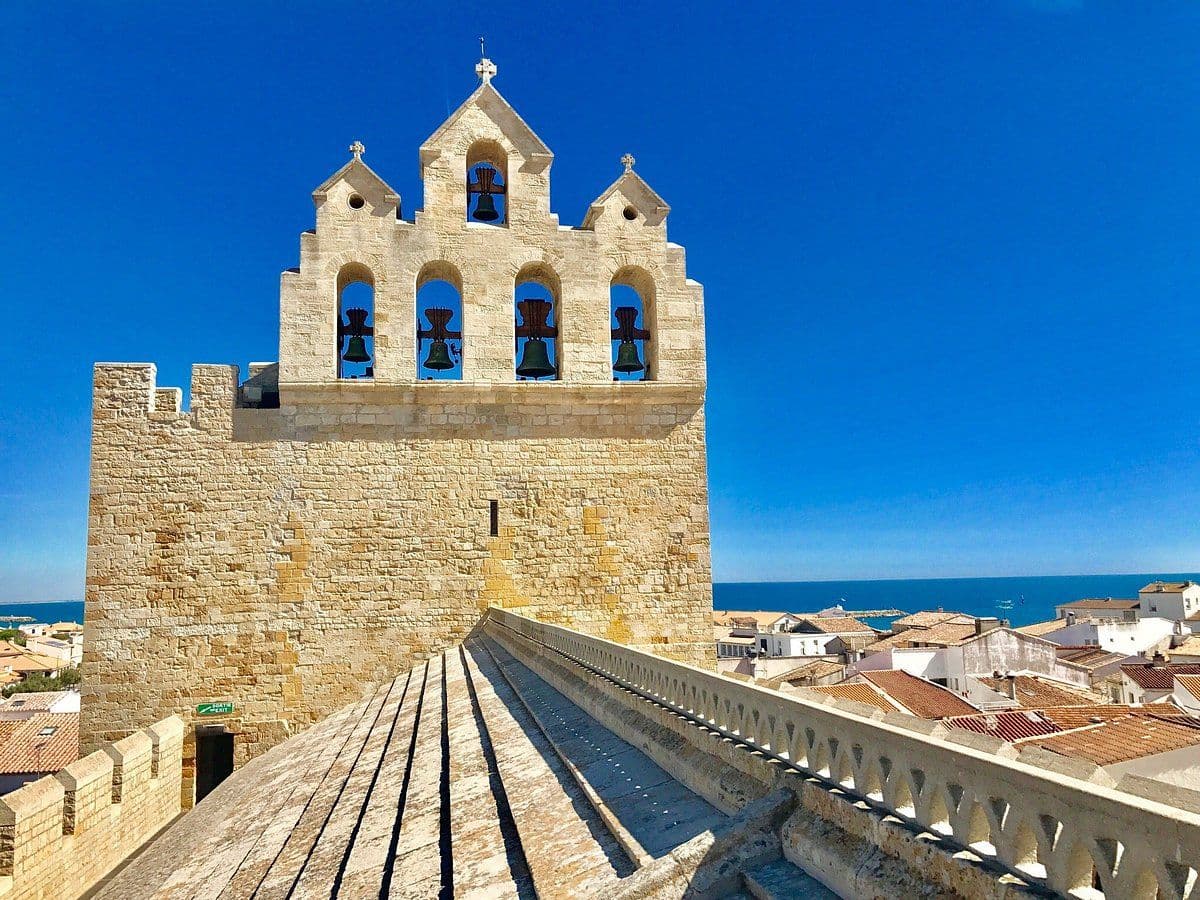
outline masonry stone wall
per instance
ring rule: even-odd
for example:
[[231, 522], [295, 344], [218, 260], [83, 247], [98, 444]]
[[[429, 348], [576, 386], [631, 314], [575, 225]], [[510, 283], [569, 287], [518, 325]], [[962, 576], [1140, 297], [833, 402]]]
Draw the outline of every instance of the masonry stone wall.
[[181, 720], [171, 717], [75, 761], [57, 775], [44, 777], [0, 798], [0, 896], [8, 900], [75, 900], [170, 822], [181, 811], [180, 790], [184, 728]]
[[[359, 696], [366, 687], [463, 638], [489, 606], [520, 608], [542, 619], [678, 658], [708, 663], [711, 595], [704, 431], [703, 289], [685, 275], [683, 249], [666, 241], [665, 207], [634, 172], [625, 172], [588, 210], [585, 227], [565, 229], [549, 211], [549, 154], [491, 86], [485, 83], [420, 150], [427, 205], [410, 222], [396, 216], [402, 200], [356, 156], [314, 193], [318, 227], [302, 236], [300, 266], [282, 278], [278, 410], [241, 405], [236, 366], [195, 365], [187, 411], [178, 389], [158, 386], [152, 364], [100, 364], [95, 370], [82, 725], [84, 749], [173, 713], [193, 724], [197, 703], [231, 700], [234, 713], [214, 719], [234, 730], [238, 764]], [[429, 278], [445, 278], [461, 290], [463, 305], [463, 381], [423, 381], [417, 376], [415, 291]], [[514, 374], [514, 288], [527, 276], [551, 289], [558, 306], [560, 379], [519, 383]], [[335, 362], [338, 291], [352, 277], [374, 285], [374, 379], [338, 379]], [[650, 380], [612, 381], [609, 289], [616, 282], [638, 289], [652, 330]], [[510, 174], [509, 221], [498, 227], [466, 222], [464, 183], [469, 152], [482, 139], [504, 149]], [[490, 535], [490, 501], [499, 503], [499, 534]], [[185, 795], [193, 753], [190, 737], [185, 754]]]

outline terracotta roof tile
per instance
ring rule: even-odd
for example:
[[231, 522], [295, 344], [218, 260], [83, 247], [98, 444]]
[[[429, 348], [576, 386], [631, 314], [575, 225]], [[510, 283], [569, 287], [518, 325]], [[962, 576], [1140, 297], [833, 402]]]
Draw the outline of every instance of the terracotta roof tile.
[[1185, 640], [1179, 645], [1169, 650], [1169, 652], [1172, 656], [1177, 655], [1200, 656], [1200, 636], [1193, 635]]
[[843, 664], [827, 660], [819, 659], [801, 665], [760, 682], [761, 686], [776, 689], [784, 682], [790, 682], [807, 678], [818, 678], [841, 672], [845, 668]]
[[1186, 716], [1186, 713], [1169, 703], [1157, 703], [1140, 706], [1100, 703], [1102, 704], [1075, 705], [1048, 707], [1038, 710], [1040, 715], [1064, 731], [1087, 726], [1098, 722], [1131, 715], [1151, 715], [1171, 717]]
[[733, 636], [729, 627], [714, 626], [713, 633], [715, 642], [744, 645], [751, 645], [755, 643], [756, 638], [748, 636]]
[[1200, 675], [1175, 675], [1175, 681], [1194, 697], [1200, 699]]
[[973, 618], [962, 613], [942, 611], [919, 611], [892, 621], [892, 626], [928, 628], [946, 621], [960, 620], [964, 623], [971, 622]]
[[[1084, 703], [1098, 699], [1092, 694], [1082, 689], [1076, 690], [1049, 680], [1029, 675], [1017, 675], [1015, 679], [1016, 697], [1017, 703], [1024, 708], [1040, 708], [1048, 706], [1061, 706]], [[996, 692], [1007, 696], [1006, 678], [980, 677], [979, 681]]]
[[13, 723], [19, 726], [0, 747], [0, 775], [43, 773], [58, 771], [79, 758], [79, 713], [38, 713], [26, 720]]
[[1174, 675], [1181, 674], [1200, 674], [1200, 664], [1179, 664], [1169, 665], [1132, 664], [1120, 666], [1122, 673], [1127, 676], [1136, 684], [1144, 690], [1164, 690], [1168, 691], [1172, 689]]
[[895, 670], [885, 670], [859, 673], [863, 678], [913, 715], [923, 718], [935, 719], [978, 712], [976, 708], [949, 690], [903, 671]]
[[1177, 582], [1163, 582], [1159, 581], [1150, 583], [1139, 590], [1139, 593], [1179, 592], [1196, 583], [1191, 581]]
[[813, 687], [808, 689], [842, 699], [847, 699], [874, 706], [888, 713], [900, 711], [897, 705], [891, 703], [868, 684], [857, 683]]
[[890, 635], [863, 648], [865, 652], [874, 652], [894, 648], [903, 648], [921, 645], [950, 646], [955, 645], [975, 636], [975, 625], [950, 622], [944, 622], [929, 628], [916, 628], [906, 630], [898, 634]]
[[1059, 660], [1087, 668], [1096, 668], [1128, 658], [1125, 655], [1093, 647], [1061, 647], [1056, 651]]
[[789, 613], [782, 612], [762, 611], [713, 611], [713, 624], [728, 627], [732, 626], [735, 621], [742, 620], [753, 620], [758, 628], [766, 628]]
[[1121, 611], [1139, 608], [1140, 603], [1139, 599], [1111, 598], [1086, 598], [1063, 604], [1059, 604], [1059, 608], [1070, 610], [1076, 609], [1106, 611]]
[[852, 617], [844, 616], [828, 616], [824, 617], [806, 617], [801, 620], [802, 624], [807, 623], [818, 632], [830, 634], [851, 633], [860, 633], [871, 634], [875, 631], [868, 625]]
[[1013, 630], [1021, 633], [1038, 637], [1060, 630], [1068, 626], [1064, 619], [1055, 619], [1018, 627]]
[[1184, 717], [1168, 717], [1131, 715], [1029, 742], [1065, 756], [1087, 759], [1102, 767], [1182, 748], [1200, 745], [1200, 721]]
[[947, 718], [943, 723], [951, 727], [992, 735], [1006, 741], [1013, 742], [1028, 738], [1056, 733], [1062, 730], [1058, 725], [1042, 716], [1039, 712], [1032, 710], [1014, 710]]
[[9, 711], [48, 711], [52, 705], [68, 695], [66, 691], [43, 691], [41, 692], [17, 693], [0, 703], [0, 714]]

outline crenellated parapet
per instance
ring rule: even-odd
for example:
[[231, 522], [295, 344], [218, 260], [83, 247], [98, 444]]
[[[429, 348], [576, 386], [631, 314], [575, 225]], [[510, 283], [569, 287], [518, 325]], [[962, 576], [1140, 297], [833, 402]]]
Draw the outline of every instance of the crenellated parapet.
[[170, 717], [79, 759], [54, 776], [44, 777], [0, 798], [0, 897], [22, 900], [26, 898], [75, 900], [157, 833], [181, 811], [181, 781], [184, 726], [178, 717]]

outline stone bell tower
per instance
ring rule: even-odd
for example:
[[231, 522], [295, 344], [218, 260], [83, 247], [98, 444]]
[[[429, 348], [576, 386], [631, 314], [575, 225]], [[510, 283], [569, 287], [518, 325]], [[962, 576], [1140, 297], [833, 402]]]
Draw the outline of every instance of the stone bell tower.
[[419, 149], [425, 204], [408, 218], [401, 196], [364, 162], [365, 148], [355, 141], [349, 161], [313, 192], [317, 227], [301, 234], [299, 266], [281, 275], [279, 363], [252, 363], [244, 381], [232, 365], [193, 366], [190, 409], [182, 410], [180, 389], [157, 387], [152, 364], [98, 364], [95, 369], [83, 710], [84, 748], [175, 713], [198, 725], [218, 724], [232, 736], [239, 763], [423, 657], [462, 639], [489, 605], [508, 607], [631, 645], [707, 665], [711, 599], [703, 408], [705, 367], [702, 287], [686, 276], [683, 248], [666, 240], [667, 205], [637, 173], [632, 156], [574, 226], [561, 225], [549, 202], [553, 154], [494, 87], [495, 67], [485, 58], [476, 69], [481, 84]]

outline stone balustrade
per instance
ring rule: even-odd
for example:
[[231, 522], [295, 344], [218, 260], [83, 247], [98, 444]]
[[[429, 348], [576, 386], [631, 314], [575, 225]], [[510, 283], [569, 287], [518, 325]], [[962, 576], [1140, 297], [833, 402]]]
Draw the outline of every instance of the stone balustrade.
[[1196, 896], [1200, 851], [1200, 795], [1129, 775], [1116, 786], [1105, 771], [1086, 761], [1068, 759], [1036, 747], [1019, 748], [986, 735], [946, 728], [938, 723], [847, 701], [817, 702], [772, 691], [493, 607], [488, 618], [687, 718], [825, 783], [854, 802], [863, 802], [908, 824], [953, 853], [968, 853], [1000, 866], [1034, 887], [1082, 897], [1173, 898]]

